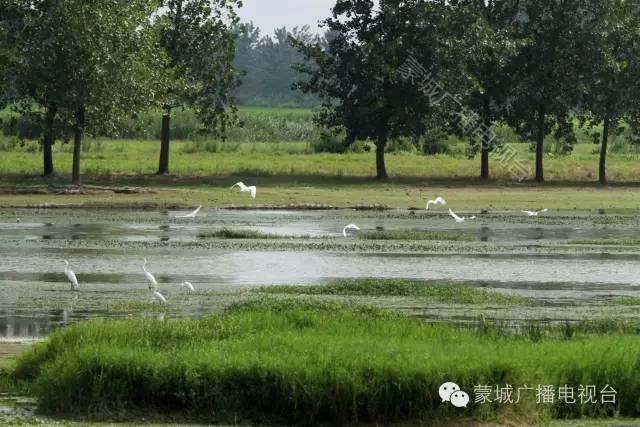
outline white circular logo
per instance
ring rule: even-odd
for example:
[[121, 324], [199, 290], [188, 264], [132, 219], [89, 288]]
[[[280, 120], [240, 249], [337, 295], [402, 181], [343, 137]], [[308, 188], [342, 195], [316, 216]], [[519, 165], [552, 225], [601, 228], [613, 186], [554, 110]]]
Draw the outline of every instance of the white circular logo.
[[450, 402], [450, 398], [452, 394], [456, 391], [460, 391], [460, 387], [456, 384], [452, 382], [447, 382], [443, 384], [442, 384], [439, 389], [439, 395], [442, 400], [442, 402]]

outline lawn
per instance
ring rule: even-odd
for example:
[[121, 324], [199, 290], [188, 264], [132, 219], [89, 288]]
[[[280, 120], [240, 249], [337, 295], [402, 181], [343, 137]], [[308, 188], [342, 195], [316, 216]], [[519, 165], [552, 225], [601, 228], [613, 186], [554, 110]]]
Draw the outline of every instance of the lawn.
[[[83, 158], [84, 183], [105, 188], [70, 191], [62, 187], [68, 183], [71, 160], [70, 146], [58, 144], [55, 151], [55, 164], [59, 174], [47, 181], [39, 177], [41, 153], [21, 150], [0, 153], [0, 206], [69, 205], [99, 206], [184, 207], [203, 205], [207, 207], [252, 206], [310, 206], [423, 208], [427, 199], [441, 194], [457, 209], [498, 209], [511, 208], [590, 209], [635, 208], [640, 204], [640, 196], [635, 189], [640, 176], [635, 155], [611, 156], [609, 177], [617, 183], [604, 187], [592, 183], [598, 162], [591, 145], [578, 145], [574, 154], [568, 157], [547, 159], [548, 184], [542, 186], [508, 181], [508, 170], [494, 163], [494, 181], [483, 183], [476, 179], [478, 160], [457, 156], [446, 155], [426, 156], [406, 153], [388, 154], [388, 168], [392, 176], [391, 181], [384, 183], [374, 181], [374, 153], [314, 154], [308, 150], [308, 143], [240, 143], [217, 152], [203, 151], [188, 153], [186, 148], [198, 142], [177, 142], [173, 144], [172, 176], [156, 177], [158, 143], [151, 141], [106, 140], [91, 143]], [[253, 200], [228, 188], [239, 180], [259, 186], [257, 199]], [[520, 143], [517, 147], [532, 165], [532, 156]], [[138, 187], [142, 191], [121, 192], [118, 187]]]

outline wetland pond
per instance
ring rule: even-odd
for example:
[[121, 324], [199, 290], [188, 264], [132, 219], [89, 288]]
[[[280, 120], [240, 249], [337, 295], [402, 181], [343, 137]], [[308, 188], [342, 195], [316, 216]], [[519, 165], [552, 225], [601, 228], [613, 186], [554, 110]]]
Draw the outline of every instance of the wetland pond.
[[[184, 212], [77, 209], [24, 210], [0, 210], [0, 341], [29, 341], [46, 335], [51, 329], [79, 320], [99, 317], [122, 318], [134, 315], [192, 317], [222, 310], [226, 304], [250, 295], [253, 288], [272, 285], [310, 285], [350, 278], [400, 278], [424, 281], [425, 287], [432, 283], [459, 283], [532, 299], [536, 303], [516, 307], [493, 305], [475, 306], [435, 303], [416, 298], [400, 297], [385, 298], [361, 297], [361, 301], [401, 309], [430, 320], [467, 321], [481, 314], [503, 322], [581, 320], [601, 317], [634, 318], [639, 307], [632, 300], [640, 295], [640, 223], [635, 212], [554, 212], [532, 219], [518, 212], [495, 212], [479, 214], [477, 220], [456, 224], [443, 209], [435, 212], [391, 211], [248, 211], [204, 209], [196, 219], [177, 219]], [[167, 306], [152, 305], [141, 267], [144, 257], [168, 299]], [[71, 292], [63, 271], [65, 258], [79, 277], [81, 292]], [[250, 238], [224, 238], [211, 233], [222, 230], [259, 232]], [[341, 236], [344, 225], [355, 222], [369, 238]], [[423, 238], [376, 238], [376, 233], [415, 233]], [[193, 283], [197, 292], [188, 294], [177, 285], [187, 280]], [[423, 233], [435, 233], [433, 238], [425, 239]], [[617, 305], [612, 302], [625, 299], [628, 303]]]

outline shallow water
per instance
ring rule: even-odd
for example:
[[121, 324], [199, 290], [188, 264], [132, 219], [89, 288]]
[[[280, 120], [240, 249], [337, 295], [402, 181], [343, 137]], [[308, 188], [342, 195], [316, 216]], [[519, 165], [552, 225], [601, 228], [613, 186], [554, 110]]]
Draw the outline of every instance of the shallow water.
[[[240, 290], [255, 286], [277, 284], [310, 284], [345, 278], [378, 277], [464, 282], [508, 293], [532, 297], [545, 302], [545, 308], [483, 308], [494, 318], [510, 320], [539, 318], [550, 319], [573, 319], [609, 315], [632, 316], [634, 309], [612, 310], [609, 303], [613, 296], [633, 296], [637, 294], [640, 265], [634, 247], [617, 254], [602, 248], [592, 248], [590, 252], [566, 247], [568, 240], [639, 238], [640, 223], [633, 214], [594, 214], [590, 212], [561, 212], [538, 218], [528, 218], [516, 213], [497, 213], [480, 216], [478, 220], [458, 225], [444, 212], [433, 213], [396, 211], [390, 212], [316, 211], [311, 212], [206, 210], [195, 220], [176, 219], [179, 212], [88, 210], [6, 210], [0, 213], [0, 339], [30, 338], [44, 335], [57, 326], [81, 319], [97, 317], [124, 317], [139, 313], [154, 316], [166, 311], [169, 316], [190, 317], [218, 310], [238, 296]], [[354, 222], [364, 230], [412, 230], [439, 231], [474, 236], [474, 242], [448, 242], [446, 251], [388, 251], [381, 250], [390, 242], [381, 242], [377, 249], [364, 251], [346, 244], [341, 249], [289, 251], [278, 250], [279, 241], [272, 241], [273, 250], [243, 246], [193, 247], [190, 243], [203, 241], [198, 235], [225, 227], [236, 230], [249, 229], [289, 236], [309, 236], [343, 243], [342, 226]], [[404, 300], [381, 302], [429, 319], [465, 320], [478, 315], [478, 308], [433, 306], [421, 301]], [[148, 258], [150, 270], [156, 275], [162, 291], [171, 300], [168, 308], [153, 307], [141, 269], [143, 257]], [[81, 284], [82, 292], [72, 293], [64, 275], [63, 259], [68, 259]], [[196, 295], [188, 295], [176, 285], [186, 280], [193, 282], [197, 289]], [[542, 244], [536, 253], [519, 253], [511, 248]], [[483, 252], [485, 245], [503, 246], [503, 253]], [[141, 311], [131, 303], [146, 304]], [[472, 245], [475, 253], [467, 252]]]

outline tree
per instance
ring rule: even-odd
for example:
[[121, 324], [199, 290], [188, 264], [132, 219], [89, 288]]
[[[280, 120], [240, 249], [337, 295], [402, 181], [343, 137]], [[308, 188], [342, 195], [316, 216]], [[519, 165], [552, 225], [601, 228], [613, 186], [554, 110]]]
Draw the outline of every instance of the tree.
[[149, 18], [157, 6], [156, 0], [115, 0], [108, 2], [89, 2], [82, 0], [25, 0], [26, 10], [24, 25], [17, 38], [17, 48], [21, 56], [20, 64], [10, 70], [16, 77], [15, 83], [16, 91], [26, 112], [34, 102], [46, 111], [44, 144], [45, 174], [52, 174], [51, 146], [53, 142], [53, 124], [56, 119], [73, 131], [73, 157], [72, 182], [80, 185], [80, 161], [82, 141], [86, 132], [113, 132], [119, 119], [129, 116], [148, 104], [149, 94], [153, 92], [153, 65], [160, 57], [153, 49], [153, 40], [148, 32]]
[[388, 177], [385, 161], [385, 148], [390, 139], [402, 137], [419, 138], [427, 128], [425, 121], [434, 108], [428, 97], [422, 95], [413, 83], [399, 77], [398, 69], [411, 57], [436, 79], [441, 75], [446, 49], [452, 45], [441, 32], [446, 20], [444, 2], [425, 2], [417, 0], [381, 0], [377, 9], [372, 0], [339, 0], [333, 9], [332, 16], [323, 23], [332, 36], [324, 45], [318, 43], [306, 43], [293, 39], [292, 43], [300, 50], [307, 62], [298, 65], [297, 69], [306, 75], [308, 79], [298, 82], [296, 87], [304, 92], [317, 94], [323, 102], [322, 110], [316, 117], [317, 123], [336, 133], [345, 132], [347, 143], [351, 143], [358, 139], [372, 139], [376, 147], [376, 178], [385, 181]]
[[285, 106], [316, 106], [319, 102], [315, 97], [303, 94], [298, 91], [292, 91], [292, 85], [301, 77], [291, 66], [303, 60], [299, 52], [289, 42], [289, 36], [304, 43], [323, 42], [322, 38], [312, 33], [308, 26], [294, 27], [291, 31], [284, 27], [276, 29], [273, 35], [261, 36], [259, 30], [251, 23], [241, 25], [235, 29], [236, 36], [236, 54], [235, 67], [243, 73], [241, 86], [235, 92], [238, 103], [254, 105]]
[[[451, 2], [457, 22], [457, 30], [466, 46], [465, 50], [469, 52], [464, 59], [465, 70], [476, 83], [464, 100], [467, 107], [473, 112], [486, 129], [491, 129], [494, 123], [503, 118], [503, 110], [509, 91], [510, 82], [505, 77], [505, 70], [509, 56], [515, 54], [517, 45], [513, 36], [513, 27], [516, 10], [513, 2], [492, 0], [460, 0]], [[489, 155], [497, 142], [480, 137], [470, 139], [470, 155], [481, 154], [481, 179], [487, 180], [490, 176], [489, 163]]]
[[157, 18], [160, 34], [160, 43], [170, 61], [163, 70], [168, 82], [159, 94], [157, 101], [163, 110], [160, 157], [158, 174], [169, 174], [170, 132], [171, 113], [174, 108], [188, 106], [193, 108], [206, 129], [211, 133], [224, 138], [227, 126], [237, 120], [236, 110], [232, 99], [233, 90], [239, 85], [238, 74], [232, 67], [235, 53], [233, 27], [239, 23], [235, 8], [242, 4], [239, 0], [165, 0], [163, 9]]
[[[581, 63], [587, 74], [582, 106], [585, 110], [581, 121], [591, 127], [598, 125], [602, 126], [599, 168], [599, 181], [602, 185], [607, 183], [606, 165], [609, 136], [613, 133], [619, 134], [623, 129], [621, 121], [638, 121], [637, 100], [640, 96], [640, 45], [636, 42], [640, 37], [640, 4], [623, 0], [596, 0], [589, 2], [592, 12], [583, 24], [585, 32], [591, 32], [590, 43], [586, 46], [588, 50], [582, 57], [586, 60]], [[599, 137], [597, 132], [594, 137]]]
[[584, 46], [589, 40], [579, 36], [582, 21], [589, 12], [585, 7], [585, 2], [580, 0], [524, 0], [520, 2], [511, 0], [521, 5], [517, 15], [517, 29], [516, 36], [523, 44], [509, 62], [506, 71], [511, 78], [511, 90], [506, 102], [506, 118], [523, 140], [535, 141], [536, 163], [536, 181], [544, 182], [543, 158], [545, 137], [554, 131], [556, 137], [573, 141], [575, 137], [571, 120], [573, 111], [578, 104], [578, 91], [581, 77], [579, 67], [580, 53], [585, 51]]
[[13, 75], [11, 71], [15, 64], [18, 53], [15, 49], [15, 35], [19, 30], [22, 25], [24, 12], [20, 4], [10, 0], [0, 0], [0, 109], [4, 108], [14, 97], [14, 93]]

